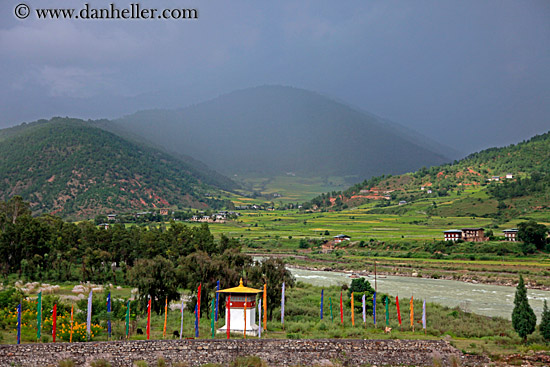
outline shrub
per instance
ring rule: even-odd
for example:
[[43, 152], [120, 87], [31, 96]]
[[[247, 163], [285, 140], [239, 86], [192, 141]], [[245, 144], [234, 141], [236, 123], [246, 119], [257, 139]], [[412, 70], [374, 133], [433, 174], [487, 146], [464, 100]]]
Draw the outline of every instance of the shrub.
[[253, 356], [249, 356], [247, 357], [240, 357], [233, 361], [230, 365], [230, 367], [267, 367], [267, 366], [266, 362], [261, 360], [259, 357]]
[[73, 360], [67, 359], [69, 360], [63, 360], [58, 362], [58, 367], [73, 367], [75, 366], [75, 362]]
[[99, 360], [94, 361], [90, 363], [90, 366], [93, 367], [111, 367], [111, 364], [107, 361], [103, 359], [99, 359]]

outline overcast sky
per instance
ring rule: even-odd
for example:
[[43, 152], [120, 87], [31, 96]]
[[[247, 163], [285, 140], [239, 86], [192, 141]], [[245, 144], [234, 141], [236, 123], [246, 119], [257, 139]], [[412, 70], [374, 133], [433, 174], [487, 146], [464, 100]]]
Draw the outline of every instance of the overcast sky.
[[[15, 18], [14, 9], [22, 1], [31, 8], [66, 7], [82, 8], [87, 1], [94, 7], [106, 7], [109, 1], [75, 0], [0, 0], [0, 128], [58, 115], [85, 118], [114, 118], [146, 108], [176, 108], [203, 101], [234, 90], [266, 84], [288, 85], [316, 91], [399, 123], [465, 152], [513, 143], [550, 129], [550, 0], [489, 1], [418, 1], [232, 0], [146, 0], [138, 1], [143, 8], [197, 8], [200, 18], [192, 20], [38, 20], [33, 12], [25, 21]], [[130, 0], [112, 0], [118, 8], [129, 7]]]

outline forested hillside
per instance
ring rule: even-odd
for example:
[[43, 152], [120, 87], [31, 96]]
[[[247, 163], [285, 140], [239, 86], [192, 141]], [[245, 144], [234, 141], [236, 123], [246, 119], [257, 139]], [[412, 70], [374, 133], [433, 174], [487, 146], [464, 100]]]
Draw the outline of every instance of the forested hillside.
[[0, 200], [7, 200], [15, 195], [20, 195], [29, 202], [34, 213], [53, 213], [74, 218], [92, 217], [98, 214], [151, 208], [220, 207], [225, 203], [214, 198], [219, 189], [205, 183], [202, 172], [167, 154], [151, 148], [132, 143], [81, 120], [62, 118], [55, 118], [49, 121], [41, 121], [0, 132]]
[[[381, 176], [372, 178], [342, 191], [323, 194], [304, 204], [305, 209], [320, 209], [337, 210], [370, 202], [375, 202], [377, 207], [390, 207], [400, 201], [408, 202], [446, 196], [453, 192], [459, 195], [469, 189], [479, 193], [475, 200], [488, 200], [483, 210], [495, 213], [502, 209], [510, 209], [507, 214], [517, 215], [530, 209], [545, 209], [550, 203], [550, 132], [520, 143], [500, 148], [492, 148], [472, 154], [459, 161], [429, 168], [423, 168], [413, 173], [395, 176]], [[432, 214], [476, 214], [476, 208], [472, 208], [469, 212], [437, 209], [433, 207]], [[468, 195], [464, 195], [457, 200], [453, 200], [454, 208], [473, 206]], [[384, 212], [404, 212], [404, 208], [391, 208]]]

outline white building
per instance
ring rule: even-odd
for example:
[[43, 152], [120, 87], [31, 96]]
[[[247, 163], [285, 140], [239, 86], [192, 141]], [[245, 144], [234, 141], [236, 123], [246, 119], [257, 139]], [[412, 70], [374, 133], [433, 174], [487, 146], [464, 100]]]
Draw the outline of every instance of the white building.
[[503, 230], [503, 231], [505, 238], [506, 241], [510, 241], [515, 242], [517, 241], [517, 237], [518, 229], [514, 228], [513, 229], [509, 229]]

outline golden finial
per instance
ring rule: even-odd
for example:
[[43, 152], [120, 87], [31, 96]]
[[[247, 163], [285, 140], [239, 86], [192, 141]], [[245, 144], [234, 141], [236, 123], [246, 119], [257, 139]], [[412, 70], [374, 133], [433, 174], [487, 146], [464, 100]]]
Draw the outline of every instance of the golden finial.
[[240, 280], [239, 286], [243, 287], [241, 286], [243, 286], [243, 281], [241, 277]]

